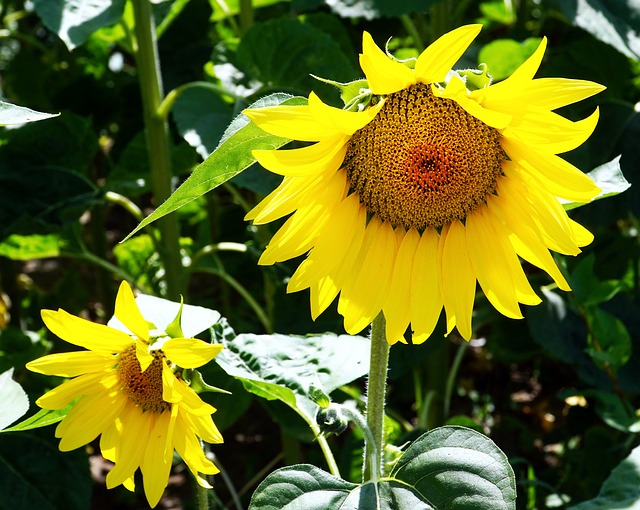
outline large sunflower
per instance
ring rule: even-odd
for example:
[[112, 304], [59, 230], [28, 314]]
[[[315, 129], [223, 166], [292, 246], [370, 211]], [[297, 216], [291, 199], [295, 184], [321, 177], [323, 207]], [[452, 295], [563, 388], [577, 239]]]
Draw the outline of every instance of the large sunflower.
[[55, 436], [61, 438], [59, 450], [69, 451], [89, 443], [101, 434], [100, 448], [104, 457], [116, 464], [106, 477], [107, 487], [112, 488], [121, 484], [133, 492], [135, 471], [140, 467], [146, 496], [152, 508], [158, 503], [168, 482], [174, 449], [178, 452], [202, 486], [211, 487], [198, 473], [215, 474], [219, 470], [202, 452], [200, 438], [211, 443], [222, 443], [222, 437], [210, 416], [216, 409], [201, 400], [180, 376], [177, 367], [186, 368], [200, 367], [215, 357], [223, 347], [191, 338], [169, 338], [164, 332], [152, 331], [138, 308], [130, 287], [123, 281], [116, 299], [115, 316], [132, 334], [76, 317], [62, 310], [42, 310], [42, 317], [47, 327], [55, 334], [68, 342], [90, 350], [48, 355], [28, 363], [26, 368], [39, 373], [72, 378], [39, 398], [36, 403], [44, 409], [60, 410], [77, 398], [70, 411], [56, 428]]
[[556, 155], [580, 146], [592, 134], [598, 119], [598, 110], [582, 121], [572, 122], [552, 111], [600, 92], [605, 87], [592, 82], [559, 78], [534, 79], [546, 48], [545, 38], [532, 56], [504, 81], [469, 91], [464, 75], [449, 71], [481, 29], [481, 25], [467, 25], [447, 33], [427, 48], [411, 67], [385, 54], [365, 31], [360, 62], [373, 98], [367, 107], [352, 112], [327, 106], [312, 92], [305, 106], [280, 106], [244, 111], [253, 122], [269, 133], [314, 144], [299, 149], [254, 151], [254, 156], [266, 169], [284, 176], [282, 184], [247, 215], [255, 224], [266, 223], [294, 212], [269, 242], [259, 262], [267, 265], [309, 253], [288, 282], [288, 292], [310, 288], [312, 315], [314, 319], [340, 294], [338, 305], [347, 333], [359, 333], [382, 310], [390, 344], [400, 340], [410, 323], [415, 343], [423, 342], [432, 332], [444, 306], [448, 333], [455, 327], [467, 341], [472, 335], [471, 319], [477, 281], [489, 301], [504, 316], [522, 318], [519, 304], [535, 305], [541, 301], [528, 282], [517, 256], [546, 271], [562, 290], [571, 290], [548, 251], [576, 255], [594, 236], [568, 217], [557, 198], [586, 203], [601, 191], [584, 173]]

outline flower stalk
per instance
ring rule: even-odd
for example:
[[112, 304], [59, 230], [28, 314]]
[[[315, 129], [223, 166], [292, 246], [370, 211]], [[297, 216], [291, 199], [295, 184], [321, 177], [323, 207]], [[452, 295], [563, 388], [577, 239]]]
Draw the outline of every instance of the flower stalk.
[[[154, 201], [159, 206], [172, 194], [172, 178], [171, 159], [167, 121], [159, 114], [163, 98], [163, 86], [160, 73], [155, 26], [151, 6], [149, 0], [134, 0], [135, 32], [137, 40], [137, 52], [136, 56], [142, 99], [151, 174], [151, 184]], [[177, 300], [182, 292], [181, 265], [178, 222], [175, 214], [170, 214], [158, 220], [161, 239], [159, 250], [165, 270], [166, 298]]]
[[[366, 415], [367, 425], [371, 433], [372, 441], [365, 442], [365, 449], [363, 473], [363, 480], [377, 479], [381, 473], [383, 458], [384, 436], [385, 396], [389, 354], [389, 345], [386, 339], [385, 330], [386, 325], [384, 316], [381, 312], [372, 322], [371, 331], [371, 346], [369, 376], [367, 388], [367, 396]], [[370, 459], [375, 459], [374, 465]]]

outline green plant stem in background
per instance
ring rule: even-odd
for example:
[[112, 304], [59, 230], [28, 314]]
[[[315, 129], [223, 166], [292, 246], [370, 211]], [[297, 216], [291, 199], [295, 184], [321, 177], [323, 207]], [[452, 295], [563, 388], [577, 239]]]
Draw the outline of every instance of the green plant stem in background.
[[[383, 459], [385, 402], [386, 383], [389, 355], [389, 347], [385, 333], [386, 322], [381, 312], [374, 320], [371, 327], [371, 346], [369, 375], [367, 389], [366, 420], [373, 439], [373, 445], [365, 444], [365, 451], [363, 473], [363, 480], [377, 479], [381, 471]], [[376, 465], [372, 465], [369, 460], [372, 456], [371, 448], [375, 449]]]
[[209, 510], [208, 493], [209, 489], [205, 488], [198, 484], [196, 484], [197, 498], [197, 506], [198, 510]]
[[[151, 175], [151, 183], [153, 195], [156, 206], [160, 205], [172, 194], [172, 183], [171, 157], [167, 121], [158, 114], [163, 97], [163, 88], [160, 74], [154, 20], [150, 0], [134, 0], [135, 32], [137, 40], [137, 52], [136, 56], [143, 106]], [[159, 227], [161, 238], [159, 248], [165, 271], [166, 297], [176, 301], [182, 292], [181, 269], [178, 222], [174, 213], [159, 219]]]
[[240, 29], [242, 34], [245, 34], [247, 31], [253, 24], [254, 17], [253, 12], [252, 0], [240, 0]]

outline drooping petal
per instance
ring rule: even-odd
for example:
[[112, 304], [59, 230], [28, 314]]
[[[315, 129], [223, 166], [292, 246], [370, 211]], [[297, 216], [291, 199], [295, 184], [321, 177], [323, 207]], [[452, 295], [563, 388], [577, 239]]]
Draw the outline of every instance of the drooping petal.
[[410, 305], [411, 315], [411, 323], [413, 331], [413, 343], [419, 344], [425, 341], [432, 333], [436, 326], [443, 307], [443, 301], [440, 282], [441, 278], [440, 269], [438, 265], [438, 256], [440, 237], [434, 228], [427, 228], [422, 234], [415, 253], [412, 270], [411, 301]]
[[176, 379], [174, 386], [175, 390], [179, 393], [182, 398], [179, 403], [181, 409], [186, 409], [191, 413], [196, 416], [209, 415], [215, 412], [217, 410], [212, 406], [205, 402], [181, 379]]
[[26, 368], [34, 372], [50, 375], [54, 375], [62, 377], [72, 377], [93, 372], [103, 372], [115, 366], [116, 360], [113, 355], [100, 352], [90, 351], [79, 351], [81, 352], [58, 353], [45, 356], [32, 361], [26, 364]]
[[449, 325], [451, 324], [451, 317], [455, 319], [455, 324], [461, 336], [468, 341], [472, 335], [471, 320], [475, 295], [476, 279], [469, 257], [466, 244], [465, 228], [460, 221], [456, 220], [443, 229], [440, 241], [443, 245], [439, 263], [441, 267], [442, 281], [441, 281], [444, 305]]
[[350, 111], [332, 107], [323, 103], [315, 93], [311, 92], [309, 96], [309, 107], [312, 114], [316, 118], [318, 122], [330, 129], [336, 134], [351, 135], [368, 124], [377, 114], [384, 102], [382, 101], [361, 111]]
[[363, 34], [363, 51], [359, 58], [360, 65], [367, 79], [368, 85], [371, 90], [374, 94], [386, 95], [403, 89], [416, 82], [416, 78], [412, 70], [405, 65], [391, 58], [377, 46], [369, 33], [365, 31]]
[[141, 339], [148, 340], [148, 332], [149, 328], [147, 322], [143, 317], [135, 301], [135, 298], [131, 289], [127, 282], [123, 281], [120, 286], [116, 298], [114, 316], [136, 336]]
[[197, 368], [211, 361], [224, 347], [220, 344], [212, 344], [193, 338], [173, 338], [168, 340], [163, 344], [162, 349], [168, 358], [174, 363], [183, 368]]
[[386, 337], [388, 342], [392, 344], [404, 340], [403, 336], [411, 319], [411, 294], [413, 262], [420, 239], [419, 233], [413, 228], [405, 232], [399, 227], [395, 232], [402, 231], [401, 238], [398, 243], [398, 251], [394, 265], [387, 297], [383, 310], [386, 321]]
[[188, 427], [194, 431], [198, 436], [208, 443], [215, 444], [223, 443], [223, 438], [217, 427], [209, 414], [197, 416], [185, 411], [182, 416]]
[[501, 250], [501, 246], [496, 241], [496, 235], [491, 226], [477, 209], [466, 217], [465, 231], [467, 248], [474, 272], [481, 287], [487, 298], [496, 309], [505, 316], [512, 318], [522, 318], [516, 294], [505, 253]]
[[479, 24], [473, 24], [460, 27], [445, 34], [439, 38], [423, 51], [417, 60], [415, 67], [415, 74], [418, 81], [427, 84], [444, 81], [447, 74], [471, 44], [483, 27]]
[[41, 315], [45, 324], [50, 331], [62, 339], [72, 344], [94, 351], [102, 353], [115, 353], [123, 351], [134, 341], [124, 332], [74, 316], [61, 309], [57, 311], [49, 310], [42, 310]]
[[[342, 291], [339, 304], [339, 310], [344, 316], [344, 326], [346, 331], [351, 334], [357, 334], [370, 324], [380, 311], [385, 300], [397, 251], [396, 240], [393, 228], [389, 222], [384, 222], [377, 228], [372, 228], [369, 242], [365, 250], [361, 252], [362, 264], [355, 275], [348, 281]], [[373, 219], [367, 228], [373, 224]]]
[[[187, 423], [180, 414], [176, 421], [174, 436], [174, 442], [175, 448], [178, 453], [185, 462], [196, 478], [199, 479], [198, 473], [215, 474], [219, 472], [218, 468], [208, 459], [205, 456], [198, 440], [193, 431], [188, 427]], [[202, 485], [210, 488], [209, 484], [203, 485], [201, 479], [197, 481]]]
[[140, 466], [143, 477], [143, 483], [146, 497], [151, 507], [155, 507], [161, 498], [168, 483], [169, 476], [172, 463], [173, 449], [165, 448], [168, 441], [168, 433], [170, 418], [170, 413], [165, 412], [157, 416]]
[[273, 221], [289, 214], [305, 204], [309, 195], [313, 196], [320, 185], [324, 184], [324, 176], [315, 176], [313, 177], [285, 177], [280, 185], [251, 210], [244, 218], [246, 220], [253, 220], [254, 224], [263, 224]]

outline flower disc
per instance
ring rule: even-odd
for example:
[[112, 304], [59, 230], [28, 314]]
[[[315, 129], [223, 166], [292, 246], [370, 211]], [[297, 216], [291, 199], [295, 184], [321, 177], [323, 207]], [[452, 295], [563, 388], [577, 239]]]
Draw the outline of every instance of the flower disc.
[[344, 164], [351, 190], [356, 192], [368, 212], [405, 229], [415, 228], [420, 231], [430, 227], [438, 228], [455, 220], [462, 220], [486, 200], [487, 195], [495, 191], [497, 179], [501, 174], [502, 162], [506, 160], [506, 155], [500, 144], [500, 133], [469, 114], [453, 100], [436, 97], [428, 85], [415, 84], [406, 89], [390, 94], [376, 117], [367, 125], [355, 133], [349, 141]]
[[122, 390], [135, 405], [140, 407], [144, 411], [160, 413], [170, 409], [170, 404], [163, 400], [162, 367], [164, 356], [158, 351], [152, 351], [154, 359], [143, 373], [136, 355], [136, 349], [135, 344], [122, 352], [118, 357], [117, 371]]

